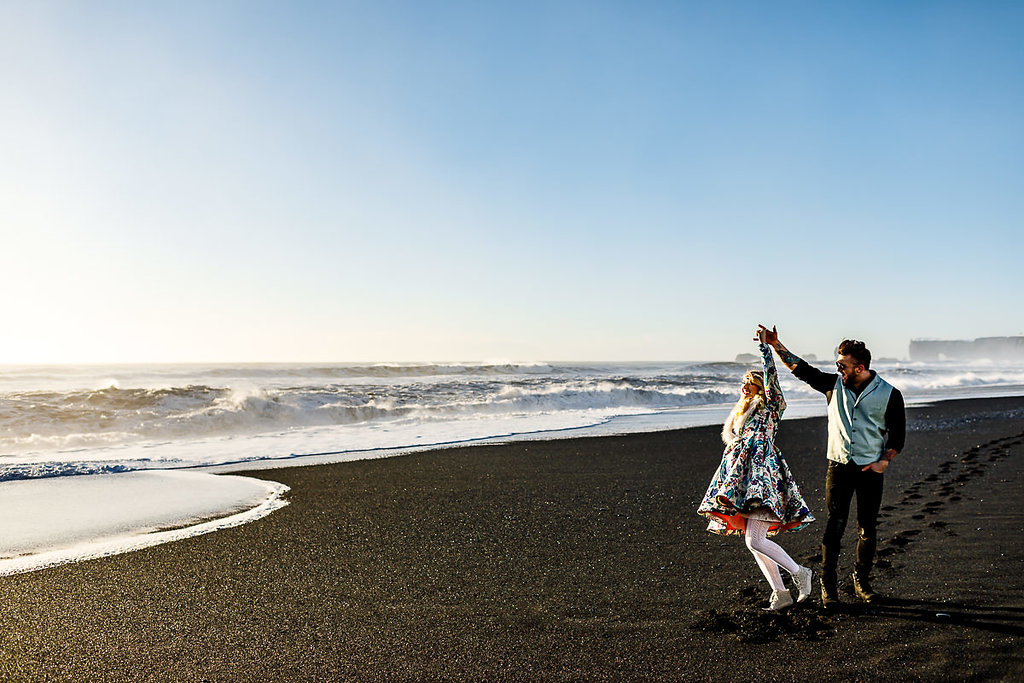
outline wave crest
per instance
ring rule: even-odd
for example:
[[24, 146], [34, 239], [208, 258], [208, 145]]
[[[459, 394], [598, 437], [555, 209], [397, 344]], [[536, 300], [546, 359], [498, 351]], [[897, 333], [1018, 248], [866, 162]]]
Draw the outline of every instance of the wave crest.
[[[80, 369], [74, 381], [91, 388], [63, 390], [23, 390], [28, 377], [44, 378], [43, 374], [0, 375], [0, 453], [38, 453], [57, 450], [101, 448], [122, 445], [281, 433], [314, 427], [353, 426], [375, 429], [450, 421], [465, 425], [468, 421], [510, 417], [550, 416], [588, 411], [605, 417], [732, 402], [737, 395], [739, 380], [748, 365], [735, 363], [561, 364], [499, 362], [478, 364], [379, 364], [332, 366], [226, 366], [199, 370], [162, 367], [135, 369], [135, 375], [121, 376], [105, 367], [86, 377]], [[913, 395], [957, 388], [1024, 382], [1024, 367], [879, 363], [879, 372], [896, 386]], [[820, 396], [784, 372], [781, 379], [788, 398]], [[163, 384], [167, 379], [184, 380], [176, 384]]]

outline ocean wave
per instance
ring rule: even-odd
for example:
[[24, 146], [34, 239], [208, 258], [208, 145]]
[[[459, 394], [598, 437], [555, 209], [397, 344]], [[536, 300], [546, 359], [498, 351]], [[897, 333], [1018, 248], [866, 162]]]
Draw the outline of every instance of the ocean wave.
[[1024, 367], [993, 367], [988, 364], [973, 364], [967, 368], [962, 365], [944, 367], [920, 364], [909, 364], [886, 368], [880, 371], [886, 379], [905, 392], [926, 391], [933, 391], [952, 388], [1017, 385], [1024, 384]]
[[[101, 368], [78, 372], [73, 381], [90, 387], [61, 390], [24, 389], [29, 372], [0, 371], [0, 455], [111, 447], [126, 444], [268, 434], [318, 427], [351, 426], [370, 429], [450, 421], [464, 424], [475, 419], [554, 415], [582, 411], [599, 411], [604, 417], [734, 402], [746, 363], [717, 363], [645, 363], [595, 364], [580, 363], [388, 364], [328, 366], [222, 366], [209, 368], [156, 366], [132, 370]], [[1024, 383], [1024, 366], [879, 363], [879, 372], [906, 393], [937, 393], [942, 389]], [[780, 377], [788, 399], [820, 396], [786, 372]], [[183, 381], [170, 387], [162, 384], [171, 378]], [[35, 371], [36, 376], [50, 376], [56, 373]]]
[[0, 482], [57, 477], [123, 473], [140, 469], [139, 464], [62, 461], [50, 461], [37, 463], [18, 463], [0, 467]]
[[257, 387], [217, 387], [204, 384], [162, 389], [127, 389], [112, 387], [86, 392], [28, 392], [0, 397], [0, 452], [99, 447], [146, 440], [191, 438], [220, 435], [253, 434], [326, 425], [380, 424], [400, 420], [433, 421], [502, 415], [600, 409], [604, 410], [663, 409], [731, 400], [721, 387], [711, 388], [708, 383], [626, 378], [559, 379], [548, 376], [539, 379], [438, 381], [408, 385], [336, 385], [269, 389]]

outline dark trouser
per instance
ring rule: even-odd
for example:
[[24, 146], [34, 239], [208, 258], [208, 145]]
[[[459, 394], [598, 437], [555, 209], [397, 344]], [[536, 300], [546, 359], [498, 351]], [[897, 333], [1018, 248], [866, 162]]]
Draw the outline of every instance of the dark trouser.
[[829, 461], [826, 479], [826, 495], [827, 519], [822, 545], [822, 576], [824, 581], [836, 582], [838, 559], [842, 537], [846, 527], [852, 498], [856, 493], [857, 503], [857, 521], [859, 533], [856, 561], [856, 572], [859, 577], [867, 578], [873, 565], [877, 542], [876, 527], [882, 495], [884, 476], [871, 470], [862, 471], [864, 466], [851, 462], [845, 464]]

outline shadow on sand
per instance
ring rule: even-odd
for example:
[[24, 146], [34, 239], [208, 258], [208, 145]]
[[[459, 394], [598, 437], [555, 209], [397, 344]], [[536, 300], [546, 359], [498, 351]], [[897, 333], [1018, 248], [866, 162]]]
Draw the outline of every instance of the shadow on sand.
[[765, 601], [748, 588], [739, 591], [736, 602], [730, 607], [699, 612], [691, 628], [716, 633], [732, 635], [741, 642], [764, 643], [784, 639], [817, 640], [841, 634], [846, 620], [851, 617], [895, 619], [977, 629], [1012, 636], [1024, 636], [1024, 607], [979, 606], [953, 602], [941, 602], [895, 598], [880, 598], [871, 604], [846, 600], [830, 610], [823, 610], [817, 602], [811, 600], [780, 612], [765, 612], [760, 609]]
[[860, 614], [890, 618], [905, 619], [973, 628], [1014, 636], [1024, 636], [1024, 607], [994, 606], [982, 606], [951, 602], [941, 602], [895, 598], [883, 598], [869, 604], [861, 603], [844, 603], [841, 612], [848, 614]]

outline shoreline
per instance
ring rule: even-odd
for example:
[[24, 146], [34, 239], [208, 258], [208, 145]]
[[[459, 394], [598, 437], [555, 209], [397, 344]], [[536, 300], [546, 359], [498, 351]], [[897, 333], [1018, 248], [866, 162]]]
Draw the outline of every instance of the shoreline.
[[[473, 438], [420, 445], [388, 446], [293, 455], [255, 460], [227, 462], [213, 465], [198, 465], [182, 468], [215, 473], [242, 473], [273, 469], [325, 465], [362, 460], [398, 457], [413, 454], [467, 447], [635, 435], [671, 432], [720, 425], [732, 407], [731, 403], [691, 406], [687, 408], [658, 412], [615, 416], [603, 422], [570, 427]], [[993, 396], [971, 394], [937, 397], [917, 397], [908, 399], [907, 408], [925, 408], [952, 401], [981, 401], [1024, 398], [1024, 385], [993, 388]], [[795, 421], [825, 417], [825, 405], [819, 397], [792, 402], [783, 418], [783, 425]], [[630, 421], [647, 422], [647, 427], [624, 430], [616, 424]], [[695, 416], [681, 421], [677, 417], [680, 412], [693, 412]], [[669, 425], [656, 428], [649, 428], [653, 424]]]
[[[908, 410], [908, 446], [887, 473], [875, 584], [888, 601], [827, 616], [807, 604], [776, 616], [759, 612], [769, 590], [741, 541], [709, 535], [695, 509], [722, 454], [717, 425], [643, 434], [467, 446], [334, 464], [247, 471], [244, 475], [289, 485], [288, 506], [251, 524], [135, 552], [0, 579], [5, 609], [0, 614], [0, 675], [19, 680], [382, 680], [707, 680], [714, 679], [845, 680], [874, 677], [914, 680], [1011, 678], [1024, 672], [1024, 549], [1015, 540], [1024, 519], [1015, 501], [1024, 467], [1024, 397], [949, 401]], [[798, 563], [815, 565], [823, 516], [824, 419], [785, 420], [778, 442], [818, 521], [805, 530], [775, 537]], [[852, 564], [853, 530], [847, 529], [841, 566]]]
[[[7, 488], [5, 517], [17, 519], [15, 537], [20, 540], [12, 545], [9, 538], [0, 543], [0, 576], [45, 569], [64, 564], [129, 552], [258, 519], [287, 503], [280, 498], [289, 488], [262, 478], [248, 477], [267, 484], [269, 497], [248, 509], [231, 502], [223, 506], [223, 514], [214, 514], [206, 507], [194, 514], [161, 515], [150, 509], [119, 508], [115, 518], [89, 520], [96, 533], [89, 536], [88, 528], [74, 531], [71, 527], [82, 517], [95, 518], [93, 507], [106, 505], [102, 498], [127, 498], [152, 497], [154, 493], [165, 493], [129, 485], [133, 477], [187, 476], [190, 471], [212, 476], [244, 476], [258, 470], [311, 466], [367, 459], [385, 458], [474, 446], [644, 434], [706, 426], [719, 422], [731, 405], [695, 406], [681, 427], [665, 427], [666, 422], [679, 422], [677, 411], [619, 417], [594, 425], [476, 438], [416, 446], [386, 447], [318, 453], [254, 461], [225, 462], [220, 464], [167, 469], [145, 469], [116, 474], [91, 475], [86, 481], [104, 487], [104, 496], [99, 496], [73, 487], [58, 496], [67, 521], [47, 520], [43, 511], [58, 506], [57, 501], [44, 502], [54, 494], [47, 489], [63, 489], [77, 481], [63, 477], [11, 480], [12, 487], [33, 487], [30, 497], [22, 493], [16, 498], [33, 505], [34, 511], [21, 510], [17, 504], [11, 505], [13, 489]], [[70, 523], [60, 534], [61, 544], [28, 539], [33, 517], [51, 526]], [[796, 419], [806, 419], [807, 404], [796, 409]], [[632, 423], [633, 430], [621, 431], [621, 425]], [[39, 535], [52, 532], [39, 530]]]
[[[116, 519], [108, 519], [105, 525], [113, 531], [93, 537], [81, 532], [61, 533], [64, 537], [73, 538], [75, 542], [52, 545], [33, 543], [31, 549], [22, 541], [22, 551], [0, 548], [0, 576], [46, 569], [54, 566], [134, 551], [257, 520], [288, 503], [281, 498], [288, 490], [287, 486], [251, 475], [257, 471], [340, 463], [359, 460], [388, 458], [468, 447], [648, 434], [685, 430], [718, 424], [731, 405], [696, 406], [686, 421], [697, 423], [676, 427], [638, 429], [637, 418], [649, 425], [666, 424], [665, 419], [678, 421], [675, 411], [667, 418], [659, 414], [624, 416], [595, 425], [477, 438], [417, 446], [328, 452], [252, 461], [244, 461], [169, 469], [135, 470], [117, 475], [95, 475], [110, 485], [135, 476], [181, 476], [174, 473], [196, 472], [212, 476], [245, 477], [266, 483], [269, 497], [250, 508], [233, 504], [223, 505], [223, 514], [213, 514], [204, 508], [196, 513], [166, 516], [162, 523], [154, 525], [152, 519], [157, 514], [150, 510], [137, 512], [138, 522], [130, 521], [132, 510], [121, 508]], [[45, 489], [32, 497], [46, 497], [45, 485], [49, 481], [57, 485], [69, 483], [65, 477], [49, 479], [13, 480]], [[796, 411], [789, 411], [786, 423], [821, 416], [808, 413], [808, 401], [803, 401]], [[948, 398], [939, 401], [911, 402], [908, 407], [925, 408], [948, 401], [977, 400], [979, 396], [968, 399]], [[125, 486], [107, 493], [132, 497], [145, 494], [143, 490]], [[95, 495], [85, 496], [77, 490], [78, 507], [86, 503], [104, 505]], [[93, 512], [84, 508], [75, 513], [74, 503], [66, 512], [69, 521]], [[27, 517], [15, 506], [5, 512], [7, 517]], [[622, 431], [613, 424], [620, 420], [625, 423], [634, 422], [632, 430]], [[1013, 393], [994, 398], [1014, 398]]]

